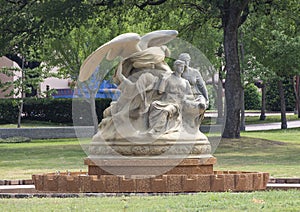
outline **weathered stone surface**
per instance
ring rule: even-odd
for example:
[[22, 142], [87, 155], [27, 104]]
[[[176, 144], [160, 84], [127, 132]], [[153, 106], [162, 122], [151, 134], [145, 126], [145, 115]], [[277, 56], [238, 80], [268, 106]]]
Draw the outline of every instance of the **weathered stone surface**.
[[[80, 175], [77, 173], [71, 173], [72, 179], [70, 176], [62, 174], [58, 176], [54, 174], [38, 175], [33, 175], [33, 180], [36, 186], [36, 190], [42, 192], [54, 192], [63, 193], [82, 192], [86, 193], [91, 192], [99, 192], [97, 193], [105, 192], [109, 193], [136, 192], [164, 192], [162, 193], [171, 192], [195, 192], [210, 191], [214, 192], [237, 191], [247, 191], [266, 190], [266, 180], [269, 179], [269, 174], [260, 172], [233, 172], [235, 171], [227, 172], [217, 171], [211, 174], [168, 174], [159, 176], [155, 176], [151, 178], [144, 178], [137, 176], [134, 178], [129, 179], [124, 176], [104, 175], [99, 176], [93, 175]], [[58, 187], [63, 184], [63, 187]], [[61, 189], [66, 187], [66, 190]]]
[[88, 165], [88, 174], [91, 175], [108, 175], [106, 174], [126, 175], [127, 177], [131, 177], [135, 175], [141, 175], [146, 178], [163, 174], [213, 174], [213, 166], [216, 162], [215, 158], [207, 154], [207, 158], [196, 159], [194, 158], [186, 159], [180, 160], [182, 159], [151, 159], [147, 158], [141, 159], [138, 158], [134, 159], [115, 159], [107, 160], [95, 159], [93, 160], [89, 158], [85, 158], [85, 164]]
[[200, 155], [211, 154], [211, 146], [207, 138], [205, 136], [197, 140], [163, 140], [159, 139], [153, 142], [135, 143], [130, 142], [126, 139], [122, 139], [111, 141], [102, 141], [92, 142], [89, 146], [89, 154], [90, 158], [105, 157], [106, 155], [112, 157], [125, 156], [136, 157], [157, 156], [180, 157], [182, 158], [195, 156], [196, 158]]

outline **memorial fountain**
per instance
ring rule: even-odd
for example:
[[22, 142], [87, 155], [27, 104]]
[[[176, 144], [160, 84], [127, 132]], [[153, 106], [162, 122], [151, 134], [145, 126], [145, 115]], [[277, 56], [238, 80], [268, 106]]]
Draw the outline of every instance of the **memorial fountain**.
[[191, 58], [188, 53], [181, 53], [169, 66], [165, 59], [171, 56], [167, 43], [177, 36], [178, 32], [174, 30], [159, 30], [147, 34], [142, 37], [135, 33], [128, 33], [120, 35], [100, 47], [87, 58], [82, 65], [79, 77], [80, 81], [87, 81], [104, 57], [111, 61], [117, 57], [122, 58], [115, 69], [114, 79], [117, 83], [121, 94], [118, 100], [113, 102], [103, 113], [103, 118], [96, 133], [88, 147], [88, 157], [83, 161], [88, 167], [87, 173], [80, 172], [52, 173], [32, 175], [36, 190], [43, 192], [114, 192], [155, 192], [189, 192], [212, 191], [244, 191], [265, 190], [269, 177], [268, 173], [235, 171], [214, 171], [213, 166], [216, 162], [216, 158], [212, 154], [212, 146], [207, 137], [199, 129], [209, 102], [207, 90], [203, 79], [199, 71], [189, 66]]

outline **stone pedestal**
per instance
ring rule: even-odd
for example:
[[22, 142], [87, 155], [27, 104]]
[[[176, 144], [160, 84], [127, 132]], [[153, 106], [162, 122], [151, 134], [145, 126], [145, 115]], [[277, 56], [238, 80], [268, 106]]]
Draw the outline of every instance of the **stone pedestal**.
[[92, 192], [123, 193], [127, 192], [156, 193], [179, 192], [193, 192], [210, 191], [214, 192], [235, 191], [246, 191], [265, 190], [269, 177], [269, 173], [253, 172], [229, 171], [214, 171], [212, 166], [216, 163], [216, 159], [210, 154], [211, 148], [207, 139], [199, 139], [201, 140], [190, 142], [186, 140], [176, 141], [158, 140], [153, 143], [143, 143], [133, 144], [125, 140], [104, 142], [102, 141], [93, 141], [89, 147], [90, 155], [83, 161], [88, 167], [88, 173], [82, 173], [75, 172], [69, 173], [51, 173], [32, 176], [37, 191], [44, 192], [73, 193], [77, 193], [82, 192], [87, 193]]
[[147, 158], [143, 159], [138, 158], [134, 159], [116, 159], [108, 160], [94, 159], [86, 158], [84, 162], [88, 167], [88, 175], [113, 175], [124, 176], [128, 178], [149, 178], [157, 176], [165, 175], [178, 174], [184, 175], [207, 174], [213, 174], [213, 166], [216, 162], [216, 158], [210, 157], [211, 158], [189, 159], [178, 160], [174, 159], [151, 159]]

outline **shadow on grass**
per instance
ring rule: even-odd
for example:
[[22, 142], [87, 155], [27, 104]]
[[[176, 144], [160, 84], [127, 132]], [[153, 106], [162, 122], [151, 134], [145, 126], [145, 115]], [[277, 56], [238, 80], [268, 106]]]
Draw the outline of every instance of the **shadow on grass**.
[[[214, 154], [218, 161], [217, 165], [213, 168], [216, 170], [251, 171], [259, 171], [268, 172], [273, 176], [300, 177], [300, 171], [299, 167], [300, 161], [300, 142], [282, 142], [274, 140], [249, 137], [243, 137], [239, 139], [222, 139], [219, 145]], [[34, 141], [30, 143], [14, 144], [0, 144], [0, 169], [1, 167], [0, 179], [8, 179], [12, 177], [7, 175], [14, 174], [13, 178], [17, 178], [29, 170], [33, 170], [37, 173], [44, 169], [53, 170], [81, 169], [86, 167], [83, 163], [83, 159], [87, 156], [76, 139], [58, 139], [54, 140], [44, 140]], [[211, 136], [209, 139], [213, 144], [219, 143], [218, 137], [215, 142]]]
[[[299, 168], [300, 160], [300, 144], [282, 142], [265, 139], [247, 137], [243, 137], [239, 139], [222, 139], [214, 155], [218, 159], [218, 163], [216, 167], [220, 169], [248, 169], [251, 171], [260, 171], [269, 172], [273, 176], [287, 176], [300, 177], [300, 172]], [[248, 171], [248, 170], [240, 170], [243, 171]]]

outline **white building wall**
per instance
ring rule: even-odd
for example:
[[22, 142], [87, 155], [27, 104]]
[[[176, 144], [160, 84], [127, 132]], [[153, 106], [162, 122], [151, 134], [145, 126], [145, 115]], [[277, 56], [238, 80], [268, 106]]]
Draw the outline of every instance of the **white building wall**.
[[[42, 93], [46, 91], [47, 90], [47, 86], [49, 86], [49, 89], [66, 89], [70, 87], [69, 84], [72, 81], [69, 79], [62, 79], [54, 77], [48, 77], [50, 78], [46, 78], [40, 85], [40, 90]], [[50, 72], [57, 73], [58, 68], [53, 68]]]
[[[17, 69], [21, 70], [21, 69], [18, 64], [14, 62], [8, 58], [4, 56], [3, 56], [1, 57], [0, 58], [0, 68], [5, 68]], [[14, 81], [23, 76], [21, 71], [14, 71], [14, 75], [12, 76], [8, 76], [4, 74], [0, 73], [0, 78], [3, 83], [6, 82], [10, 81]], [[0, 91], [0, 98], [5, 98], [6, 94], [10, 93], [11, 89], [14, 89], [12, 88], [5, 92]], [[12, 97], [14, 98], [21, 97], [21, 94], [17, 95], [13, 95]]]

